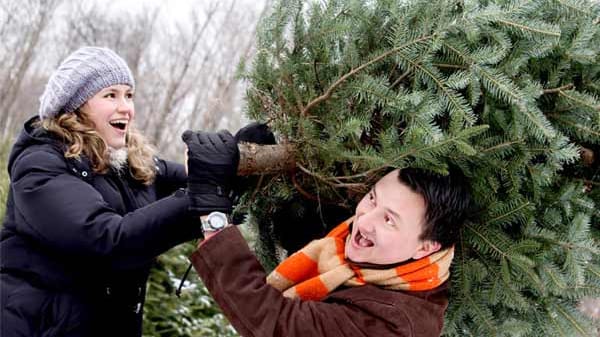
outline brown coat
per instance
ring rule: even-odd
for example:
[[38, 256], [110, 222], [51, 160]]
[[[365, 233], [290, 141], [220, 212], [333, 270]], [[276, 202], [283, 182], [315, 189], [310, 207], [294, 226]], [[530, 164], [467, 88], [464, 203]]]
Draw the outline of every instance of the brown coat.
[[231, 323], [242, 336], [251, 337], [284, 336], [288, 337], [337, 336], [379, 336], [428, 337], [439, 336], [443, 325], [443, 316], [447, 305], [446, 284], [430, 291], [420, 292], [406, 292], [386, 290], [370, 285], [335, 290], [321, 302], [285, 298], [282, 293], [265, 282], [266, 275], [264, 270], [250, 250], [236, 227], [228, 227], [203, 244], [191, 257], [194, 267], [217, 302]]

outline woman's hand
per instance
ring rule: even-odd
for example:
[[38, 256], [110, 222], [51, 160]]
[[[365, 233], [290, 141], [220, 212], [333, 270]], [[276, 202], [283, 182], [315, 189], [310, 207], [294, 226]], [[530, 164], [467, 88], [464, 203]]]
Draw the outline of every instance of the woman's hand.
[[233, 137], [229, 132], [224, 130], [217, 133], [200, 131], [194, 132], [189, 130], [183, 133], [182, 138], [188, 148], [186, 165], [188, 173], [188, 192], [191, 201], [190, 210], [200, 215], [209, 213], [213, 211], [218, 211], [230, 214], [232, 210], [231, 192], [239, 161], [239, 150]]

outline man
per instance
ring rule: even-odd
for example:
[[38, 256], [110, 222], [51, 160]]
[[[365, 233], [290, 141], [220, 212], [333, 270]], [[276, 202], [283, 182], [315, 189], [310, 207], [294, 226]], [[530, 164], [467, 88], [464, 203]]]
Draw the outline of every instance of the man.
[[239, 156], [233, 137], [227, 133], [186, 132], [183, 137], [188, 146], [190, 184], [208, 186], [203, 193], [191, 196], [192, 202], [200, 208], [206, 237], [190, 259], [208, 289], [241, 336], [440, 336], [443, 324], [444, 312], [447, 306], [446, 290], [456, 237], [468, 209], [470, 198], [459, 175], [441, 176], [414, 169], [393, 170], [379, 180], [357, 205], [354, 217], [339, 225], [323, 239], [314, 241], [282, 262], [268, 277], [235, 226], [223, 226], [225, 217], [219, 213], [207, 214], [210, 209], [226, 210], [232, 203], [209, 191], [225, 190], [233, 179]]

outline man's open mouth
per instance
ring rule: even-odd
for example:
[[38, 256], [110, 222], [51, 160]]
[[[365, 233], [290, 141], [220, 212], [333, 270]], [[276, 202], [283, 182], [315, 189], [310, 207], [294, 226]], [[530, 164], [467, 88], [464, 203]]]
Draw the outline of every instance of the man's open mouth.
[[361, 234], [360, 230], [358, 230], [355, 235], [354, 240], [355, 244], [361, 247], [371, 247], [375, 244], [373, 242], [365, 237]]

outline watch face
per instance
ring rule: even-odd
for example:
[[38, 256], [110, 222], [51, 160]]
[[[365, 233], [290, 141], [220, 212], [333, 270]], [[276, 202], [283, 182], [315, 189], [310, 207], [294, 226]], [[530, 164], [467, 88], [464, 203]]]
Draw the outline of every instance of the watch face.
[[226, 215], [222, 213], [218, 212], [214, 212], [208, 215], [207, 221], [212, 229], [220, 229], [226, 226], [228, 221]]

